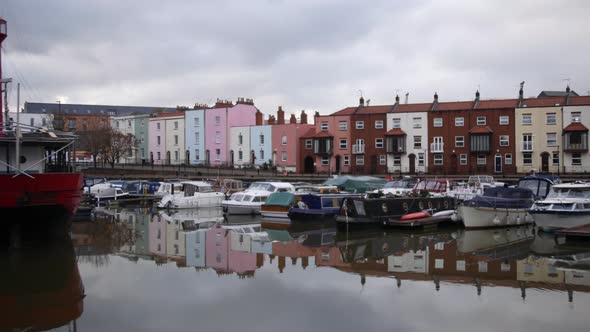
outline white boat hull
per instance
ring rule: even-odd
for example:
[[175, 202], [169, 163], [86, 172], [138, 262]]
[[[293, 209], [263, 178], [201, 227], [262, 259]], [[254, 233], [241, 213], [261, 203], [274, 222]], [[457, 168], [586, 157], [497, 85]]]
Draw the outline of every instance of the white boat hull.
[[253, 203], [249, 204], [229, 203], [224, 203], [222, 204], [224, 212], [231, 215], [243, 215], [260, 214], [260, 210], [262, 203], [258, 204]]
[[270, 211], [261, 211], [261, 213], [262, 217], [267, 218], [276, 218], [289, 219], [288, 212]]
[[163, 208], [188, 209], [194, 209], [208, 207], [217, 207], [221, 206], [221, 203], [225, 200], [225, 196], [221, 193], [215, 192], [210, 193], [206, 193], [196, 194], [193, 196], [186, 197], [179, 195], [168, 195], [163, 197], [158, 204], [158, 207]]
[[563, 228], [568, 228], [582, 225], [590, 223], [590, 212], [586, 213], [562, 213], [554, 212], [550, 213], [536, 212], [531, 213], [535, 219], [535, 224], [540, 228], [547, 230]]
[[459, 214], [466, 228], [502, 227], [529, 224], [533, 222], [533, 218], [528, 214], [527, 209], [499, 209], [480, 207], [474, 207], [462, 205], [458, 208]]

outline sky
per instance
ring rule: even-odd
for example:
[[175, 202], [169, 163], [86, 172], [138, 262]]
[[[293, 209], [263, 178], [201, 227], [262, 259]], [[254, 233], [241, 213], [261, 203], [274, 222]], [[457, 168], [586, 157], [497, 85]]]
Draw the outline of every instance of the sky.
[[[472, 0], [402, 1], [391, 0], [357, 1], [280, 0], [216, 1], [107, 0], [93, 1], [65, 0], [1, 0], [0, 16], [8, 22], [8, 37], [2, 45], [3, 76], [21, 83], [21, 102], [52, 102], [164, 107], [202, 103], [213, 104], [217, 98], [235, 101], [238, 97], [251, 98], [262, 112], [273, 115], [280, 104], [288, 115], [302, 111], [330, 114], [345, 107], [357, 105], [360, 94], [373, 105], [392, 104], [397, 93], [404, 102], [404, 94], [409, 93], [409, 102], [431, 102], [436, 91], [440, 101], [471, 100], [478, 88], [482, 99], [516, 98], [520, 81], [525, 81], [525, 96], [535, 96], [542, 90], [564, 90], [568, 82], [578, 94], [590, 94], [589, 44], [586, 37], [590, 26], [590, 1], [505, 0], [485, 1]], [[13, 111], [16, 106], [16, 84], [12, 84], [9, 101]]]

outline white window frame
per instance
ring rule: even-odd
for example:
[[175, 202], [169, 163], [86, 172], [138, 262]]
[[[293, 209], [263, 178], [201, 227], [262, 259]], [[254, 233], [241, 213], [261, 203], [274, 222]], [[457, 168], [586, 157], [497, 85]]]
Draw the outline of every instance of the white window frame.
[[[557, 133], [546, 133], [546, 146], [550, 147], [554, 147], [557, 146]], [[551, 134], [553, 137], [554, 138], [550, 141]]]
[[459, 158], [460, 164], [461, 165], [467, 165], [468, 161], [467, 154], [460, 154]]
[[[526, 114], [522, 114], [522, 125], [532, 125], [532, 114], [528, 113], [524, 113]], [[524, 120], [527, 119], [526, 121]]]
[[359, 166], [365, 165], [364, 164], [364, 155], [356, 155], [355, 164]]
[[477, 116], [476, 121], [476, 125], [481, 126], [482, 126], [486, 125], [487, 121], [486, 116]]
[[339, 139], [339, 149], [343, 150], [348, 148], [347, 139]]
[[394, 155], [393, 158], [393, 165], [396, 166], [401, 166], [401, 156], [399, 155]]
[[582, 165], [582, 154], [580, 153], [572, 153], [571, 157], [572, 163], [573, 166], [577, 166]]
[[311, 139], [306, 139], [305, 142], [305, 147], [308, 151], [309, 150], [313, 148], [313, 140]]
[[216, 117], [215, 115], [215, 125], [219, 126], [221, 123], [221, 117], [217, 115]]
[[[421, 149], [422, 147], [422, 136], [420, 135], [417, 135], [413, 136], [413, 148], [416, 149]], [[419, 138], [417, 141], [416, 138]], [[416, 144], [417, 143], [419, 144]]]
[[464, 125], [464, 117], [455, 117], [455, 126], [458, 127], [463, 127]]
[[322, 156], [321, 161], [321, 165], [325, 166], [329, 165], [329, 156]]
[[499, 138], [499, 146], [510, 146], [510, 144], [509, 140], [510, 136], [508, 135], [500, 135]]
[[329, 125], [328, 121], [322, 121], [320, 124], [320, 130], [323, 131], [328, 131]]
[[350, 157], [349, 155], [345, 155], [343, 158], [343, 165], [347, 165], [346, 166], [350, 165]]
[[[532, 165], [533, 161], [533, 156], [532, 152], [523, 152], [523, 165]], [[530, 155], [530, 157], [525, 157], [526, 155]], [[526, 162], [527, 159], [531, 160], [528, 162]]]
[[487, 156], [484, 154], [478, 154], [477, 157], [477, 165], [487, 165]]
[[[548, 112], [550, 113], [546, 113], [546, 124], [549, 125], [556, 125], [557, 123], [557, 114], [554, 112]], [[550, 115], [552, 115], [553, 122], [550, 122]]]
[[355, 124], [355, 128], [358, 129], [364, 129], [364, 121], [356, 121]]
[[348, 130], [347, 121], [339, 121], [339, 130], [344, 131]]
[[393, 118], [392, 121], [392, 128], [401, 128], [401, 118]]
[[379, 164], [382, 165], [386, 165], [386, 155], [379, 155]]
[[512, 165], [513, 161], [512, 153], [506, 153], [504, 157], [504, 161], [505, 165]]
[[464, 147], [465, 145], [465, 136], [455, 136], [455, 147]]
[[437, 153], [433, 155], [433, 161], [434, 165], [442, 165], [444, 164], [443, 160], [443, 154], [439, 153]]
[[384, 125], [383, 120], [375, 120], [375, 129], [383, 129], [384, 127]]
[[424, 166], [425, 164], [425, 158], [424, 153], [418, 153], [418, 159], [417, 157], [418, 162], [418, 166]]
[[286, 162], [287, 160], [287, 153], [286, 151], [282, 151], [281, 154], [281, 160], [282, 162]]
[[287, 145], [287, 136], [285, 135], [283, 135], [281, 139], [281, 144], [283, 145]]
[[509, 125], [509, 118], [510, 120], [509, 116], [505, 115], [501, 115], [503, 116], [499, 116], [499, 125]]
[[423, 128], [422, 127], [422, 117], [413, 117], [412, 122], [413, 120], [412, 128], [417, 129]]
[[375, 141], [375, 148], [380, 149], [382, 149], [384, 146], [384, 139], [382, 138], [376, 138]]
[[433, 118], [433, 127], [438, 128], [443, 127], [443, 118]]

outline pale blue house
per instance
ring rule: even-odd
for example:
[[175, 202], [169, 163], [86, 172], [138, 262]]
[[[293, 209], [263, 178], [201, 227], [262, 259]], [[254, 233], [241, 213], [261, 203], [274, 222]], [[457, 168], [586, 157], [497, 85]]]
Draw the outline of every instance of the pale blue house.
[[272, 160], [272, 126], [268, 125], [263, 125], [259, 126], [252, 126], [250, 130], [250, 146], [251, 150], [250, 154], [254, 156], [254, 165], [260, 166], [265, 163], [270, 164]]
[[185, 243], [186, 265], [189, 267], [205, 267], [205, 254], [206, 234], [206, 230], [202, 229], [200, 230], [185, 232]]
[[197, 110], [187, 110], [185, 113], [185, 147], [188, 152], [190, 164], [202, 164], [206, 163], [205, 152], [205, 112], [202, 108]]

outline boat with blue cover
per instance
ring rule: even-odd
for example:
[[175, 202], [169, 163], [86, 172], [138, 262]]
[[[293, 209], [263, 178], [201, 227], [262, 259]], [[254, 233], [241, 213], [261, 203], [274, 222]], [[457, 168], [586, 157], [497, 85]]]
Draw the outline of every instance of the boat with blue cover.
[[299, 200], [295, 206], [291, 207], [288, 213], [288, 217], [292, 220], [310, 220], [329, 217], [331, 218], [338, 214], [345, 198], [359, 198], [362, 196], [358, 194], [346, 194], [342, 193], [330, 194], [319, 194], [312, 193], [300, 195]]
[[531, 190], [526, 188], [510, 187], [489, 187], [484, 189], [483, 194], [464, 201], [462, 205], [458, 207], [458, 213], [466, 228], [500, 227], [520, 225], [525, 224], [532, 223], [533, 219], [528, 211], [534, 201], [535, 196]]

